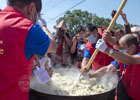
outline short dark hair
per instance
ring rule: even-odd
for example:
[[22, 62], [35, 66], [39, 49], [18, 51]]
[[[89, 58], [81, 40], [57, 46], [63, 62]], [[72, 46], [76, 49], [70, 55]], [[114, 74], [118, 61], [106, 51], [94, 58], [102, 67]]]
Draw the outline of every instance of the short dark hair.
[[[139, 40], [140, 39], [140, 32], [136, 32], [132, 33], [138, 35]], [[140, 42], [140, 41], [139, 41], [139, 42]]]
[[37, 12], [40, 12], [42, 8], [42, 1], [40, 0], [34, 0], [35, 2]]
[[42, 8], [42, 4], [41, 0], [8, 0], [8, 5], [11, 6], [16, 6], [20, 8], [24, 8], [25, 6], [30, 4], [31, 2], [35, 2], [37, 12], [40, 12]]
[[77, 34], [78, 33], [82, 31], [85, 31], [85, 28], [83, 26], [79, 26], [77, 30]]
[[1, 12], [3, 10], [1, 9], [0, 9]]
[[91, 32], [92, 32], [96, 29], [97, 31], [97, 27], [92, 24], [88, 24], [86, 27], [86, 29], [87, 29]]
[[123, 34], [124, 36], [125, 32], [121, 29], [117, 29], [115, 33], [115, 34], [119, 32]]
[[134, 44], [137, 48], [139, 45], [139, 44], [136, 37], [134, 36], [130, 36], [132, 37], [129, 37], [126, 41], [128, 47], [129, 47]]

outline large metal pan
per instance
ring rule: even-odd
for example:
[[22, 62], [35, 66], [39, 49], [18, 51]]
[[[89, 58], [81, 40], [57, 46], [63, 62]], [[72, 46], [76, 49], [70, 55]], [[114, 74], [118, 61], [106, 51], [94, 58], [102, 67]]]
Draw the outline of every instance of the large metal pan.
[[115, 94], [115, 89], [112, 90], [104, 93], [95, 95], [87, 96], [62, 96], [47, 94], [43, 93], [36, 91], [38, 90], [31, 89], [30, 91], [30, 95], [32, 99], [33, 100], [114, 100]]

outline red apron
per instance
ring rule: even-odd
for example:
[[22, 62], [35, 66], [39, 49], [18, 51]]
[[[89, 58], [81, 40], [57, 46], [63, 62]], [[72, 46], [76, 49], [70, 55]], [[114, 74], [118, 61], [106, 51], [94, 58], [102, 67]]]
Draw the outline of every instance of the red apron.
[[[99, 51], [95, 58], [92, 64], [92, 69], [95, 70], [96, 70], [104, 66], [106, 66], [110, 64], [114, 59], [113, 58], [109, 56], [104, 53], [100, 52]], [[86, 44], [87, 51], [88, 50], [92, 56], [93, 52], [94, 54], [95, 48], [95, 44], [93, 44], [89, 42]], [[99, 32], [99, 37], [102, 38], [102, 34], [100, 33]], [[107, 45], [110, 47], [111, 47], [108, 43]]]
[[[140, 82], [139, 78], [140, 74], [140, 65], [135, 65], [127, 66], [121, 63], [119, 63], [120, 69], [120, 75], [122, 75], [123, 70], [124, 72], [124, 73], [122, 77], [122, 81], [125, 88], [127, 92], [129, 97], [130, 97], [134, 100], [140, 100]], [[140, 52], [140, 48], [139, 51], [137, 52]]]
[[28, 100], [29, 96], [29, 91], [30, 79], [32, 70], [33, 62], [33, 57], [29, 60], [26, 59], [25, 52], [25, 43], [28, 32], [32, 26], [33, 24], [30, 20], [26, 18], [17, 10], [9, 6], [4, 9], [4, 10], [0, 12], [0, 100]]

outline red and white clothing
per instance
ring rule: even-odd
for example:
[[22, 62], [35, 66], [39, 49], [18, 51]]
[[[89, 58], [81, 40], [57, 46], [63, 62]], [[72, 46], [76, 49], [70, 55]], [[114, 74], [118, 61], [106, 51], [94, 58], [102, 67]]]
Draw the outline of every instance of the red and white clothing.
[[[140, 65], [132, 65], [128, 66], [119, 62], [115, 61], [110, 64], [114, 65], [116, 68], [120, 68], [120, 76], [122, 76], [122, 79], [121, 79], [124, 86], [127, 92], [128, 96], [134, 100], [140, 100], [140, 82], [139, 78], [140, 74]], [[137, 55], [139, 55], [140, 57], [140, 48], [137, 53]]]
[[[0, 87], [1, 85], [0, 92], [0, 99], [3, 100], [28, 100], [29, 98], [29, 92], [30, 80], [32, 69], [34, 57], [34, 53], [36, 53], [37, 52], [31, 53], [31, 56], [27, 57], [26, 54], [26, 50], [30, 48], [27, 45], [27, 49], [25, 46], [27, 37], [30, 30], [33, 26], [34, 24], [21, 13], [17, 10], [16, 9], [9, 6], [8, 5], [5, 9], [0, 12], [0, 41], [2, 41], [2, 43], [0, 45], [0, 49], [4, 50], [3, 51], [3, 53], [0, 53]], [[30, 51], [36, 51], [36, 49], [35, 48], [39, 49], [37, 47], [32, 47], [33, 50]], [[45, 52], [49, 48], [47, 47], [46, 46], [46, 50], [42, 51]], [[40, 44], [41, 46], [45, 41]], [[28, 39], [31, 40], [32, 40], [32, 38]], [[39, 40], [37, 40], [38, 42], [39, 44]]]
[[[92, 64], [92, 69], [95, 70], [96, 70], [104, 66], [106, 66], [110, 64], [113, 60], [113, 58], [99, 51], [94, 60]], [[90, 59], [96, 48], [95, 47], [96, 44], [94, 44], [90, 42], [89, 41], [86, 45], [85, 51], [84, 52], [84, 56], [82, 57], [87, 58], [89, 58]], [[99, 38], [100, 40], [101, 36], [99, 33]]]

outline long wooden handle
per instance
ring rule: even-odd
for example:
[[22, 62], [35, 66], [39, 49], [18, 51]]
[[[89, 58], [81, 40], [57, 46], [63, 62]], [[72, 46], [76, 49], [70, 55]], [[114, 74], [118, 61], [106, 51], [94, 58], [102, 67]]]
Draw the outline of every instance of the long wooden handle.
[[[113, 27], [117, 19], [125, 5], [127, 1], [128, 0], [123, 0], [123, 1], [120, 6], [117, 12], [113, 18], [108, 28], [107, 27], [107, 32], [111, 32], [110, 31]], [[87, 65], [86, 66], [87, 71], [88, 70], [93, 62], [93, 61], [98, 53], [99, 52], [97, 48], [92, 55]]]

